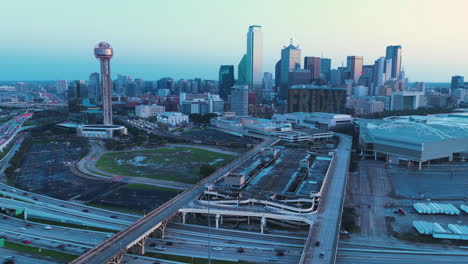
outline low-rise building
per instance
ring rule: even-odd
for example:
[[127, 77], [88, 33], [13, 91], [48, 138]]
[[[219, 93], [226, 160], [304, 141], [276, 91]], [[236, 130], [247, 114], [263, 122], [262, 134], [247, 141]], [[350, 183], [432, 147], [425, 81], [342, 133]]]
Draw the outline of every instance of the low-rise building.
[[157, 117], [157, 122], [175, 126], [183, 123], [187, 123], [188, 121], [188, 116], [183, 114], [179, 112], [165, 112], [167, 113], [159, 114]]
[[163, 106], [152, 104], [154, 105], [139, 105], [135, 107], [135, 115], [142, 118], [146, 118], [154, 116], [158, 116], [157, 115], [165, 112], [165, 107]]
[[313, 128], [319, 127], [322, 128], [330, 129], [338, 126], [349, 125], [353, 124], [353, 119], [350, 115], [340, 114], [327, 113], [317, 112], [311, 113], [297, 112], [292, 113], [280, 114], [274, 114], [272, 118], [273, 121], [289, 122], [296, 125]]

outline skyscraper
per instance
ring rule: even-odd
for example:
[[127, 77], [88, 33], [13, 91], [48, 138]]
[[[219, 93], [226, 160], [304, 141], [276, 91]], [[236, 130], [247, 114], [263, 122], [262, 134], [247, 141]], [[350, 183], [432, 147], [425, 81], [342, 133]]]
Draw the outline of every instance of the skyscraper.
[[248, 55], [244, 54], [241, 60], [238, 65], [238, 76], [237, 83], [240, 84], [247, 84], [247, 56]]
[[263, 39], [262, 35], [261, 26], [255, 25], [251, 25], [247, 34], [247, 78], [247, 82], [250, 91], [254, 91], [257, 89], [261, 89], [262, 84], [263, 66], [263, 61], [262, 57], [263, 49]]
[[281, 66], [281, 58], [275, 65], [275, 91], [277, 92], [280, 88], [280, 82]]
[[100, 42], [102, 43], [97, 44], [94, 50], [95, 57], [101, 62], [101, 83], [102, 91], [103, 111], [103, 115], [104, 119], [103, 123], [106, 125], [112, 124], [112, 83], [110, 71], [110, 60], [113, 55], [113, 49], [110, 44], [104, 42]]
[[249, 94], [247, 85], [236, 85], [232, 87], [231, 94], [231, 111], [236, 113], [237, 116], [248, 116], [248, 96]]
[[68, 88], [68, 84], [67, 80], [57, 80], [56, 82], [56, 86], [57, 94], [59, 95], [63, 95], [67, 92]]
[[373, 73], [374, 69], [374, 65], [364, 65], [363, 68], [362, 74], [360, 78], [358, 83], [359, 85], [367, 87], [369, 92], [369, 96], [370, 94], [371, 96], [373, 91], [371, 89], [373, 85], [373, 79], [374, 75]]
[[385, 76], [384, 80], [385, 82], [390, 79], [392, 78], [392, 68], [393, 62], [391, 58], [387, 58], [385, 59], [384, 68]]
[[395, 79], [399, 77], [401, 69], [402, 57], [402, 48], [399, 44], [398, 46], [388, 46], [386, 49], [386, 59], [391, 59], [392, 61], [391, 75], [387, 79], [391, 78]]
[[289, 71], [296, 69], [300, 69], [301, 55], [301, 51], [298, 47], [293, 45], [292, 40], [289, 46], [283, 48], [281, 52], [281, 60], [280, 83], [280, 92], [279, 94], [280, 98], [286, 100], [288, 95], [288, 83]]
[[89, 79], [88, 91], [90, 100], [91, 99], [99, 99], [100, 97], [101, 91], [100, 86], [101, 88], [100, 81], [100, 77], [99, 73], [95, 72], [90, 74]]
[[272, 73], [268, 72], [265, 72], [263, 76], [263, 81], [262, 79], [263, 85], [263, 90], [268, 91], [272, 91], [273, 89], [273, 80]]
[[318, 57], [306, 57], [308, 56], [304, 57], [304, 69], [310, 70], [311, 74], [311, 78], [312, 80], [316, 80], [320, 79], [321, 67], [321, 59]]
[[234, 66], [232, 65], [221, 65], [219, 71], [219, 94], [222, 99], [226, 101], [227, 100], [229, 95], [230, 95], [230, 91], [235, 82], [234, 75]]
[[323, 80], [330, 81], [331, 62], [331, 59], [327, 58], [321, 58], [320, 71], [321, 77]]
[[373, 80], [374, 84], [373, 87], [373, 91], [370, 92], [371, 95], [378, 96], [380, 95], [380, 87], [384, 86], [385, 78], [385, 57], [381, 57], [375, 61], [374, 66], [373, 74], [374, 74]]
[[462, 76], [456, 75], [458, 76], [452, 76], [451, 83], [451, 89], [455, 89], [464, 87], [464, 77]]
[[362, 73], [363, 61], [363, 57], [361, 56], [348, 56], [347, 59], [347, 70], [350, 74], [350, 79], [351, 79], [356, 83], [358, 82], [360, 77]]

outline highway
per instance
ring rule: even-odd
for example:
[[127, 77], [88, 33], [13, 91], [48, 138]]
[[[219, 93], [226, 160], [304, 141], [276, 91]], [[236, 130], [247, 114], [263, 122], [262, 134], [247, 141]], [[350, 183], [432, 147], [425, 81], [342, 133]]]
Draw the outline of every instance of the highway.
[[[334, 263], [340, 227], [341, 216], [349, 164], [352, 138], [349, 136], [336, 133], [340, 138], [340, 142], [338, 147], [335, 152], [335, 155], [332, 175], [329, 175], [327, 181], [322, 188], [321, 198], [319, 202], [318, 217], [316, 224], [311, 227], [309, 234], [308, 240], [305, 247], [303, 257], [300, 263]], [[316, 241], [320, 242], [319, 246], [315, 245]]]
[[24, 254], [20, 255], [18, 255], [16, 251], [8, 250], [10, 249], [0, 248], [0, 259], [1, 263], [9, 258], [9, 257], [14, 256], [15, 263], [20, 264], [55, 264], [58, 262], [52, 261], [51, 261], [39, 258], [36, 256], [31, 256], [31, 257]]
[[113, 230], [117, 231], [132, 223], [132, 222], [114, 218], [91, 214], [85, 212], [67, 209], [68, 208], [56, 208], [51, 206], [32, 204], [20, 201], [4, 198], [0, 198], [0, 207], [11, 209], [26, 208], [27, 216], [32, 217], [76, 224], [87, 226], [91, 226]]
[[72, 202], [61, 200], [50, 197], [37, 194], [29, 192], [4, 184], [0, 184], [0, 194], [5, 197], [13, 198], [19, 200], [25, 201], [28, 203], [61, 210], [64, 208], [68, 211], [72, 210], [84, 216], [95, 215], [104, 217], [109, 218], [114, 216], [121, 220], [129, 222], [133, 222], [139, 219], [142, 216], [114, 211], [88, 206]]
[[175, 213], [181, 208], [193, 200], [197, 198], [197, 196], [203, 192], [207, 185], [214, 183], [218, 179], [227, 173], [255, 155], [264, 148], [272, 145], [277, 142], [277, 139], [267, 139], [257, 146], [218, 170], [192, 187], [164, 204], [136, 222], [95, 248], [89, 251], [71, 263], [82, 263], [90, 264], [94, 263], [98, 264], [105, 263], [114, 257], [126, 251], [128, 247], [133, 245], [144, 237], [155, 230], [160, 223]]

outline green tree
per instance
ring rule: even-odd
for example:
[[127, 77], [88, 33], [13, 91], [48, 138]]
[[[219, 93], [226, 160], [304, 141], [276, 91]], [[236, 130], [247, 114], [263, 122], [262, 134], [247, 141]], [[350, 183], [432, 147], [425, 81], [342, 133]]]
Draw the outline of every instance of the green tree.
[[200, 179], [202, 179], [210, 175], [216, 171], [218, 167], [207, 164], [204, 164], [200, 166]]

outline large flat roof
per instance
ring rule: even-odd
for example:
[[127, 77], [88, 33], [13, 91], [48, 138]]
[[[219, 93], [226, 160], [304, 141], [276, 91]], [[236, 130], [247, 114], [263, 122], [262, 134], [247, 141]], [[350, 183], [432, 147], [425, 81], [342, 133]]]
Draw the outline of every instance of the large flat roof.
[[397, 141], [420, 144], [428, 142], [444, 141], [454, 139], [468, 138], [468, 115], [460, 114], [444, 114], [446, 115], [422, 116], [405, 116], [393, 117], [382, 120], [374, 120], [360, 119], [358, 122], [361, 128], [361, 137], [368, 142], [375, 142], [379, 140]]

